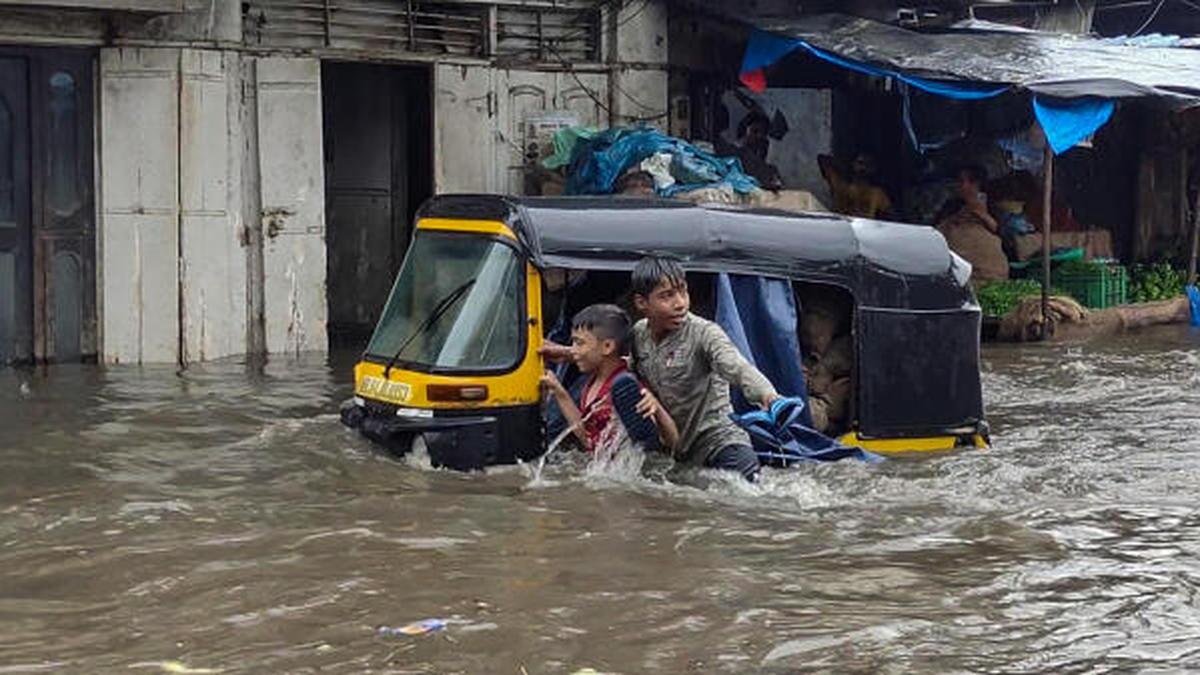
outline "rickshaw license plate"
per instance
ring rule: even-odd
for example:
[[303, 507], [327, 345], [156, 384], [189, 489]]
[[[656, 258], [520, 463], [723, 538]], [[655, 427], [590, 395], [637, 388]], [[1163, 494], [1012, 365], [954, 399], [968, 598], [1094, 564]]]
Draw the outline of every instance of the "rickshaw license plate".
[[364, 376], [360, 382], [357, 393], [364, 396], [394, 403], [403, 403], [408, 401], [411, 395], [411, 387], [405, 383], [387, 380], [376, 376]]

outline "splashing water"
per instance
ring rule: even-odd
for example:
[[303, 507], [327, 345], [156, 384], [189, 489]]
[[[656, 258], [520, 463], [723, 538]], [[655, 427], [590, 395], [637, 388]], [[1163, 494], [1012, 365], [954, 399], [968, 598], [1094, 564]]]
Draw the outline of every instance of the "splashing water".
[[529, 467], [529, 479], [526, 488], [554, 487], [559, 483], [544, 478], [544, 472], [548, 460], [568, 437], [573, 434], [579, 424], [567, 426], [550, 444], [546, 451], [531, 465], [522, 463], [522, 467]]
[[596, 449], [583, 473], [583, 480], [590, 482], [603, 482], [626, 483], [642, 479], [642, 468], [646, 458], [644, 448], [630, 439], [623, 425], [617, 424], [617, 431]]

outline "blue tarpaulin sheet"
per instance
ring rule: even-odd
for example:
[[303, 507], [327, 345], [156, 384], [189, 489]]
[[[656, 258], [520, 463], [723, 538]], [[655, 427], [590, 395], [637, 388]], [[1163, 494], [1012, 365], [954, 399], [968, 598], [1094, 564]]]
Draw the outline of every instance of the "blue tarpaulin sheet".
[[870, 463], [883, 462], [882, 457], [858, 448], [844, 445], [811, 428], [802, 419], [807, 408], [803, 398], [779, 398], [768, 411], [758, 410], [731, 416], [734, 422], [747, 431], [751, 438], [761, 462], [774, 466], [786, 467], [805, 462], [826, 462], [844, 459], [855, 459]]
[[913, 76], [897, 70], [883, 68], [843, 58], [833, 53], [816, 47], [804, 40], [785, 37], [760, 30], [754, 30], [744, 53], [741, 70], [743, 74], [757, 71], [779, 60], [797, 49], [801, 49], [818, 58], [838, 66], [864, 74], [883, 77], [890, 77], [929, 93], [960, 100], [978, 100], [992, 97], [1009, 90], [1007, 85], [1000, 86], [978, 83], [947, 82]]
[[[801, 351], [797, 335], [798, 315], [792, 288], [788, 281], [757, 276], [722, 274], [717, 275], [715, 321], [725, 331], [739, 351], [769, 379], [781, 395], [807, 398], [807, 390], [801, 362]], [[734, 391], [735, 408], [743, 412], [753, 408], [741, 396], [740, 392]], [[802, 417], [806, 424], [812, 425], [811, 417], [806, 407]]]
[[1116, 108], [1113, 101], [1104, 99], [1077, 99], [1066, 101], [1051, 99], [1035, 96], [1033, 100], [1033, 109], [1036, 117], [1046, 136], [1047, 140], [1055, 154], [1061, 154], [1093, 134], [1108, 122]]
[[1191, 315], [1190, 316], [1192, 326], [1200, 327], [1200, 289], [1195, 285], [1189, 284], [1186, 288], [1186, 293], [1189, 299]]

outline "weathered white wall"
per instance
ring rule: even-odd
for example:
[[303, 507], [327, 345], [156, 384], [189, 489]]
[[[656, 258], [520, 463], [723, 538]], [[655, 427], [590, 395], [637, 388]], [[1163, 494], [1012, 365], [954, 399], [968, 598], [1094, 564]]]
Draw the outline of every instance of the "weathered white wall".
[[264, 239], [263, 249], [265, 333], [269, 353], [297, 353], [305, 351], [326, 351], [328, 344], [326, 329], [327, 311], [325, 287], [326, 269], [324, 212], [325, 204], [320, 61], [312, 58], [258, 58], [257, 69], [258, 135], [259, 166]]
[[435, 90], [434, 119], [434, 191], [440, 193], [469, 192], [495, 192], [498, 187], [496, 163], [496, 139], [498, 99], [495, 89], [495, 70], [487, 66], [439, 64], [435, 67], [433, 85]]
[[668, 91], [668, 7], [666, 2], [651, 0], [643, 3], [628, 3], [612, 14], [610, 36], [610, 62], [612, 66], [610, 85], [610, 104], [613, 125], [645, 122], [667, 129]]
[[[186, 14], [159, 17], [121, 16], [113, 29], [130, 39], [167, 41], [183, 47], [101, 49], [98, 166], [100, 188], [99, 271], [102, 354], [105, 362], [191, 362], [244, 353], [259, 342], [250, 338], [261, 322], [265, 349], [273, 354], [327, 350], [322, 109], [319, 58], [251, 57], [221, 47], [240, 41], [240, 4], [234, 0], [185, 0]], [[484, 65], [437, 64], [434, 79], [434, 187], [438, 192], [521, 191], [522, 125], [528, 116], [541, 111], [571, 110], [586, 124], [601, 126], [641, 119], [655, 120], [666, 111], [666, 8], [654, 0], [614, 19], [608, 44], [608, 68], [592, 63], [571, 73], [556, 69], [499, 69]], [[95, 16], [27, 11], [19, 17], [49, 35], [84, 42], [105, 39]], [[261, 225], [261, 268], [254, 264]], [[52, 16], [60, 21], [57, 30], [46, 20]]]
[[435, 90], [435, 190], [439, 192], [521, 192], [523, 188], [524, 124], [531, 115], [546, 111], [569, 111], [575, 113], [582, 124], [601, 127], [644, 122], [667, 128], [667, 6], [661, 1], [630, 4], [609, 16], [606, 67], [595, 64], [566, 71], [528, 68], [493, 68], [483, 65], [437, 64], [433, 83]]
[[180, 94], [180, 237], [181, 328], [183, 332], [181, 362], [185, 363], [244, 353], [246, 349], [246, 266], [241, 240], [241, 120], [235, 94], [240, 84], [237, 52], [209, 50], [183, 50], [181, 57], [182, 88]]
[[524, 187], [524, 159], [526, 148], [526, 127], [530, 118], [544, 112], [572, 112], [582, 126], [608, 127], [607, 112], [603, 107], [608, 91], [608, 78], [603, 72], [562, 72], [507, 69], [496, 71], [493, 79], [498, 104], [494, 119], [496, 144], [497, 190], [521, 195]]
[[99, 164], [101, 216], [99, 230], [102, 355], [106, 363], [176, 362], [179, 339], [178, 304], [178, 133], [179, 49], [114, 48], [100, 51], [100, 125]]
[[[102, 12], [104, 2], [84, 3], [93, 9], [53, 7], [32, 3], [0, 4], [0, 42], [22, 44], [73, 44], [107, 45], [117, 41], [153, 42], [203, 47], [232, 46], [241, 41], [241, 0], [182, 0], [183, 12]], [[135, 3], [147, 8], [153, 3]]]

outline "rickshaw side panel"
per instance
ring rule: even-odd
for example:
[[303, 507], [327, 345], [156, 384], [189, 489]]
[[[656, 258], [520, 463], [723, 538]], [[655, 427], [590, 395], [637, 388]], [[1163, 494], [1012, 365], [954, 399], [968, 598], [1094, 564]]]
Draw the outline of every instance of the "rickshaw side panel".
[[877, 438], [943, 435], [976, 429], [983, 419], [979, 336], [981, 316], [977, 308], [957, 310], [912, 312], [859, 307], [857, 318], [857, 407], [860, 436]]

